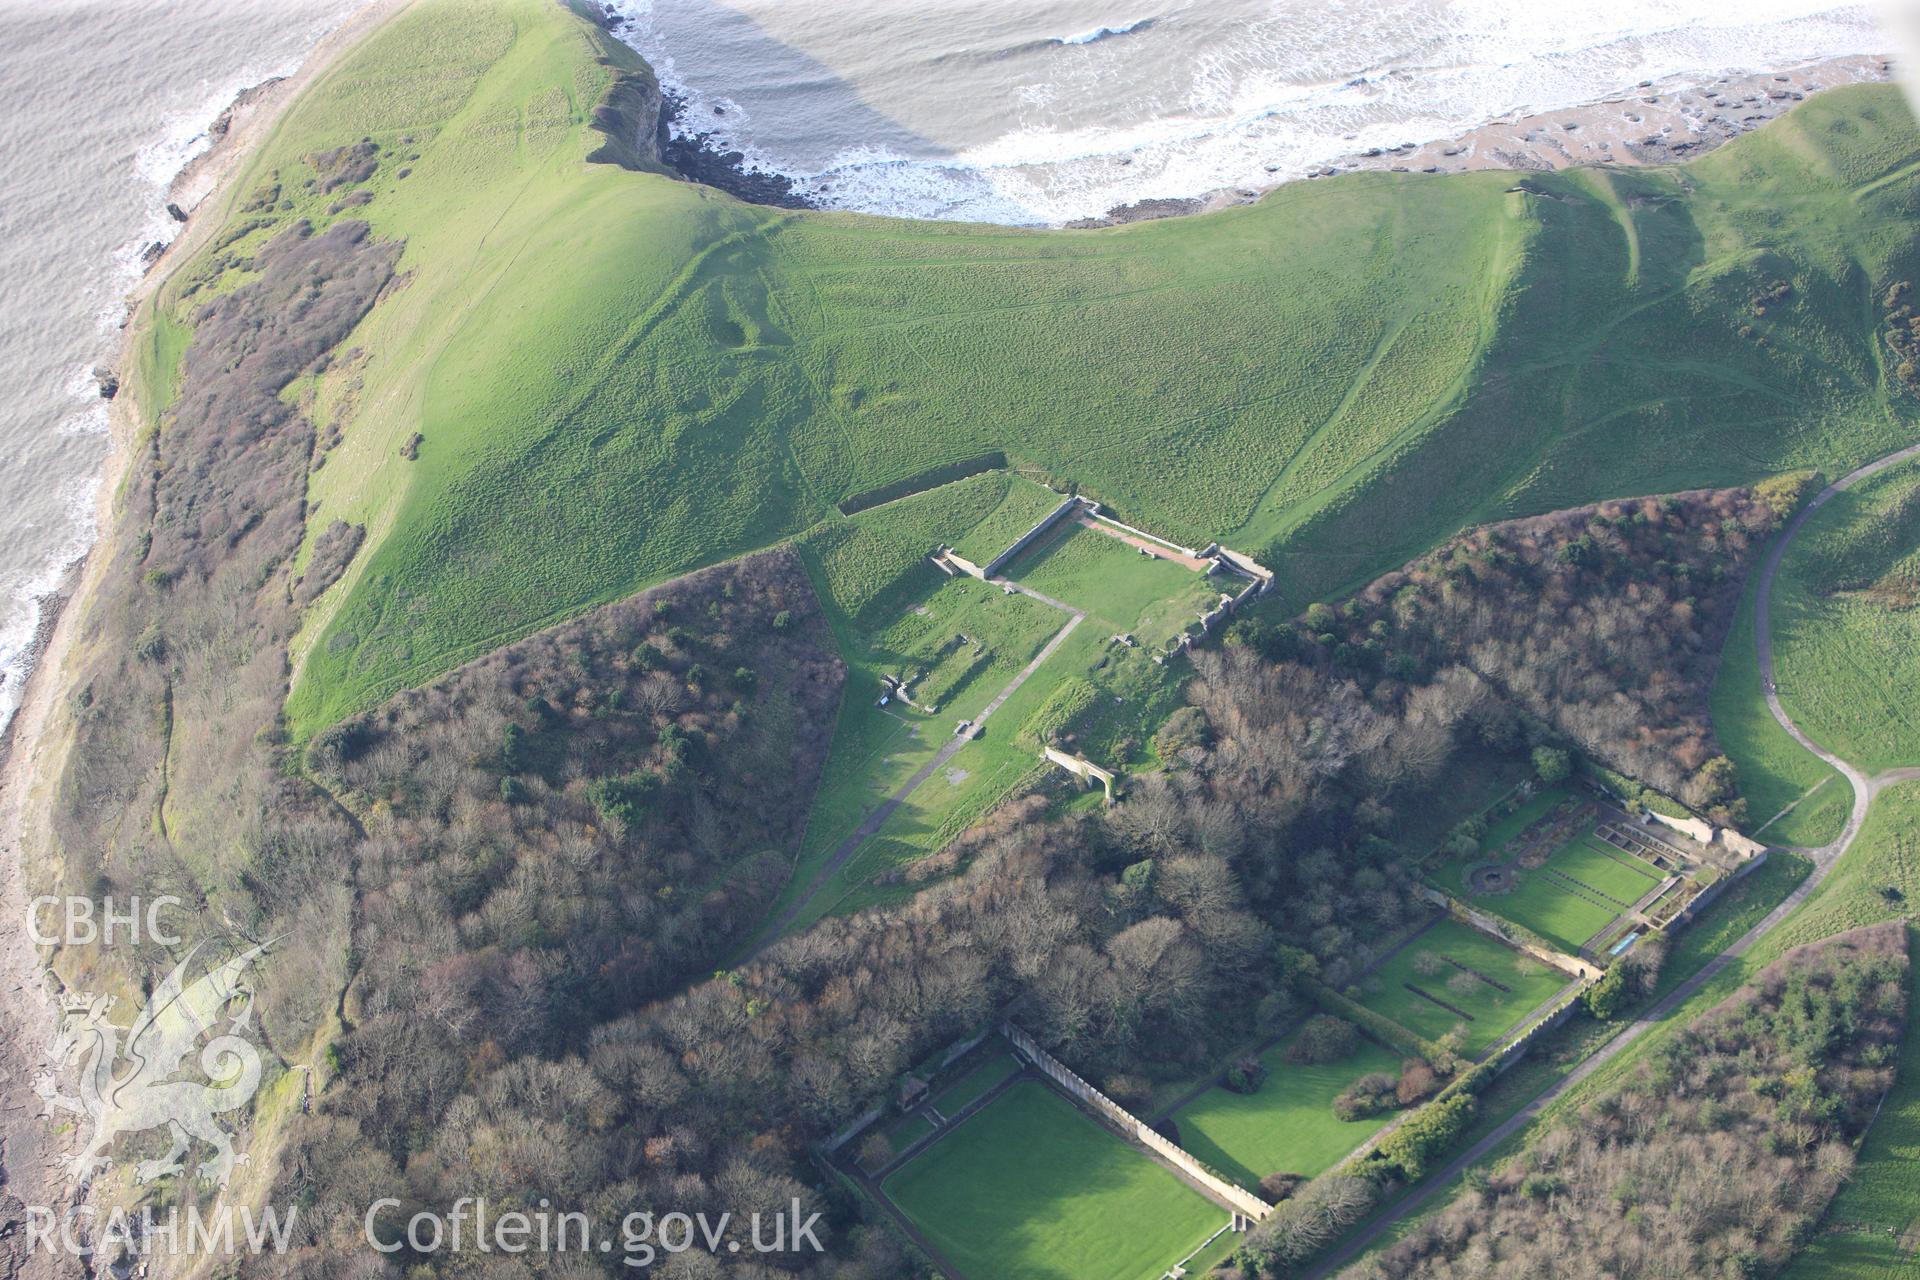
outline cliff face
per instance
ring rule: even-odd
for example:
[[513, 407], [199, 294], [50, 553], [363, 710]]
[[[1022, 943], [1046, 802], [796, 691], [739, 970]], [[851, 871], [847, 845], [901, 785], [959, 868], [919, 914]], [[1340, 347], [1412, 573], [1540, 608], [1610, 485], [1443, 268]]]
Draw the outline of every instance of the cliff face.
[[591, 162], [616, 164], [629, 169], [658, 172], [665, 168], [660, 149], [662, 99], [657, 80], [643, 62], [635, 67], [618, 71], [603, 99], [592, 113], [592, 127], [604, 135], [604, 143], [587, 156]]

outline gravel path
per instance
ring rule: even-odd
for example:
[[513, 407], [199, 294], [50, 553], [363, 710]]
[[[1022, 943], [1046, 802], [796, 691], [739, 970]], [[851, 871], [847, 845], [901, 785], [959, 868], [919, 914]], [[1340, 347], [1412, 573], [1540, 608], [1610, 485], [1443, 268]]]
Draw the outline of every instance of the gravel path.
[[943, 744], [937, 754], [877, 807], [834, 850], [803, 895], [773, 921], [760, 944], [752, 948], [740, 963], [746, 963], [785, 934], [806, 908], [863, 845], [923, 783], [979, 734], [988, 719], [1042, 666], [1084, 620], [1084, 612], [1032, 590], [996, 578], [995, 585], [1011, 586], [1015, 591], [1072, 614], [1070, 618], [1029, 663], [990, 701], [964, 734], [956, 734]]

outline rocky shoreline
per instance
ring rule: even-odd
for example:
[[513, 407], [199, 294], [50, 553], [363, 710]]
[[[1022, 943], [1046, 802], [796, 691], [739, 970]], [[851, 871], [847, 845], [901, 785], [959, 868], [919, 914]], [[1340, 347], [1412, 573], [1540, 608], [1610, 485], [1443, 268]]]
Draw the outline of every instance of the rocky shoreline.
[[683, 98], [663, 89], [656, 136], [658, 151], [663, 162], [688, 180], [713, 187], [750, 203], [795, 209], [820, 207], [816, 202], [794, 191], [794, 181], [785, 175], [748, 166], [743, 152], [721, 146], [711, 131], [697, 131], [676, 135], [673, 128], [684, 119], [687, 105]]
[[[56, 986], [26, 928], [29, 896], [25, 838], [35, 822], [35, 808], [57, 767], [67, 652], [74, 642], [81, 607], [103, 567], [101, 548], [109, 544], [115, 482], [126, 473], [139, 424], [138, 408], [108, 369], [99, 386], [109, 405], [112, 447], [95, 500], [98, 534], [92, 551], [69, 570], [59, 588], [46, 601], [33, 645], [35, 658], [18, 707], [0, 743], [0, 1278], [22, 1280], [76, 1274], [70, 1262], [40, 1251], [27, 1253], [23, 1218], [27, 1206], [50, 1208], [60, 1215], [87, 1203], [71, 1182], [70, 1159], [81, 1132], [57, 1122], [31, 1088], [36, 1075], [54, 1065], [50, 1051], [59, 1026]], [[210, 145], [175, 177], [166, 194], [170, 216], [184, 225], [172, 243], [153, 242], [143, 255], [149, 268], [167, 255], [185, 256], [204, 242], [215, 219], [193, 216], [218, 192], [296, 94], [375, 27], [398, 11], [404, 0], [373, 0], [319, 41], [291, 77], [269, 79], [240, 92], [207, 129]], [[125, 300], [127, 318], [163, 275], [150, 270]]]
[[1112, 208], [1104, 216], [1067, 222], [1068, 228], [1089, 229], [1202, 212], [1252, 202], [1281, 185], [1361, 171], [1442, 173], [1489, 169], [1543, 171], [1582, 165], [1648, 166], [1679, 163], [1701, 155], [1780, 116], [1813, 93], [1847, 84], [1885, 82], [1893, 77], [1892, 63], [1883, 55], [1858, 55], [1820, 61], [1781, 71], [1720, 78], [1701, 84], [1644, 81], [1632, 89], [1592, 104], [1555, 111], [1514, 113], [1451, 138], [1360, 149], [1305, 173], [1281, 177], [1260, 188], [1225, 188], [1199, 197], [1145, 200]]

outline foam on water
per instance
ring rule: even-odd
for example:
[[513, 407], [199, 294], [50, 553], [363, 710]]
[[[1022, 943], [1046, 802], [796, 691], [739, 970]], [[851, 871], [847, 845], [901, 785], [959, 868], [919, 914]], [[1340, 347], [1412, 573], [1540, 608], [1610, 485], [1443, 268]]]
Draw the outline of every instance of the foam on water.
[[[830, 207], [912, 217], [1055, 225], [1142, 199], [1189, 197], [1300, 176], [1358, 149], [1448, 138], [1515, 113], [1565, 109], [1599, 101], [1645, 82], [1692, 86], [1728, 75], [1783, 69], [1834, 56], [1883, 52], [1887, 42], [1868, 7], [1809, 0], [1759, 0], [1737, 8], [1703, 0], [1574, 0], [1549, 6], [1499, 0], [1275, 1], [1240, 5], [1229, 22], [1220, 7], [1187, 0], [1154, 17], [1101, 20], [1069, 37], [1032, 29], [1058, 20], [1045, 3], [1006, 21], [998, 47], [981, 46], [976, 10], [1002, 10], [989, 0], [958, 10], [878, 0], [864, 7], [862, 28], [835, 27], [813, 46], [790, 0], [739, 3], [761, 44], [748, 44], [738, 11], [723, 25], [695, 0], [625, 0], [620, 31], [687, 105], [686, 122]], [[819, 137], [820, 129], [872, 127], [876, 109], [895, 108], [887, 122], [913, 128], [917, 101], [935, 102], [915, 146], [869, 136]], [[755, 48], [782, 65], [803, 59], [820, 69], [811, 77], [756, 76]], [[806, 137], [792, 136], [779, 116], [805, 113]], [[975, 118], [955, 123], [946, 103], [969, 103]], [[853, 109], [836, 113], [821, 102], [833, 94]]]
[[1079, 45], [1090, 44], [1103, 39], [1129, 34], [1146, 29], [1155, 21], [1149, 17], [1111, 26], [1101, 26], [1089, 31], [1074, 35], [1052, 37], [1052, 43], [1063, 45]]
[[97, 538], [96, 503], [110, 422], [92, 368], [113, 359], [128, 291], [146, 271], [148, 245], [171, 243], [182, 228], [164, 208], [174, 179], [214, 143], [208, 127], [244, 87], [294, 70], [307, 49], [353, 10], [356, 0], [178, 0], [162, 21], [132, 5], [105, 4], [67, 15], [21, 9], [0, 12], [0, 40], [18, 54], [0, 78], [0, 110], [21, 227], [0, 250], [0, 259], [22, 285], [26, 324], [8, 332], [0, 354], [0, 383], [8, 392], [0, 423], [0, 731], [16, 712], [51, 599]]

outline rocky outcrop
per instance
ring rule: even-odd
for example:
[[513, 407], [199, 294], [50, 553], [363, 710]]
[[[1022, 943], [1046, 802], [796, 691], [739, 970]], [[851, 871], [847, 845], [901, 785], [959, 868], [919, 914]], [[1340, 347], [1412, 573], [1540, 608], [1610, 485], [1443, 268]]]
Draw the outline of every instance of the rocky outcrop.
[[607, 92], [592, 114], [592, 127], [603, 135], [605, 140], [588, 157], [590, 162], [616, 164], [629, 169], [656, 171], [664, 167], [658, 142], [661, 130], [662, 103], [659, 87], [650, 70], [642, 64], [639, 68], [617, 71]]

